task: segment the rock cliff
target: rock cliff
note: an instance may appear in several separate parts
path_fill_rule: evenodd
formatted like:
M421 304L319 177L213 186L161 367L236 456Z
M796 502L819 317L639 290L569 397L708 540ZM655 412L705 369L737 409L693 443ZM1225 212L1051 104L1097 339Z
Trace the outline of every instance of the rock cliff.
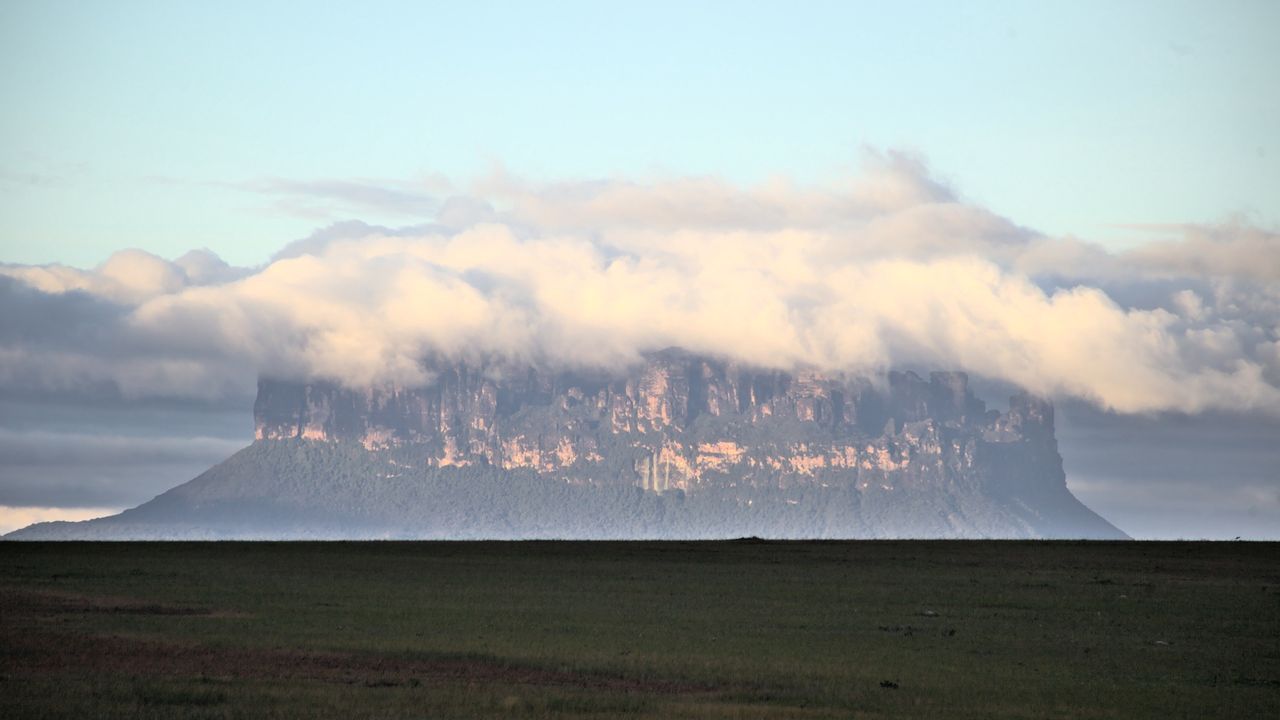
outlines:
M668 350L648 356L643 363L615 377L579 372L550 373L498 366L440 364L433 369L435 381L426 387L348 389L332 384L306 384L261 380L255 410L256 439L262 441L355 442L372 452L410 447L423 467L482 465L510 470L524 468L574 483L635 485L652 492L694 492L712 485L786 486L836 481L886 490L940 483L989 484L999 476L991 464L1022 455L1037 471L1023 482L1061 485L1065 483L1053 433L1053 409L1047 402L1023 394L1013 397L1008 412L989 411L970 391L963 372L933 372L927 381L912 372L891 372L882 388L862 378L842 378L814 372L782 373Z

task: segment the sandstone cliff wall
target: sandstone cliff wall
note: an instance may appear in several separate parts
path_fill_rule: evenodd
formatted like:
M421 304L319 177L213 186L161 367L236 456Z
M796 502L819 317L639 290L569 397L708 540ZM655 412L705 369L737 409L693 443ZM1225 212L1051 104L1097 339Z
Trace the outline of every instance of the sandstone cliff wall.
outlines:
M891 492L919 486L949 486L998 493L1005 486L1061 488L1066 486L1053 432L1053 407L1026 394L1013 397L1008 412L989 411L970 391L964 373L936 372L926 380L913 373L892 372L881 387L864 379L836 377L813 372L783 373L668 350L648 356L642 364L613 376L584 372L541 372L534 369L455 363L434 366L435 381L420 388L379 387L354 390L323 383L306 384L261 380L254 410L258 441L358 442L372 452L391 452L423 467L482 465L504 468L527 468L577 484L632 484L653 492L695 491L708 485L787 488L798 484L853 484L865 492Z

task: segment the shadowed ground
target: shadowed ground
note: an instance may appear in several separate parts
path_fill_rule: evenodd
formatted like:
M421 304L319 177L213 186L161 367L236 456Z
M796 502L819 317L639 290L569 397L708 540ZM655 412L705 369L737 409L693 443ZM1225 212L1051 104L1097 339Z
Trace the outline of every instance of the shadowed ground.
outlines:
M1280 545L1254 543L736 542L705 543L0 543L0 715L7 717L611 717L1017 717L1022 718L1273 717L1280 713Z

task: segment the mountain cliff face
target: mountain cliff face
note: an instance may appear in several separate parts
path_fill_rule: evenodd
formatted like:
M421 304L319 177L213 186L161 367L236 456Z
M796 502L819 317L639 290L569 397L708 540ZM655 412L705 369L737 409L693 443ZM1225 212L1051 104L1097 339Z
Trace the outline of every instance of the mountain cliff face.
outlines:
M261 380L255 407L255 445L203 476L123 515L95 522L110 535L126 525L145 536L160 522L178 536L192 536L172 528L198 526L205 535L224 536L208 519L216 507L224 526L274 506L296 521L285 535L452 537L710 537L752 534L797 537L1124 537L1069 494L1057 448L1051 404L1025 394L1014 395L1006 412L990 410L970 392L964 373L935 372L926 380L911 372L891 372L885 383L801 371L792 375L671 350L654 353L624 372L547 371L470 363L433 363L434 381L422 387L352 389L333 384ZM258 536L264 529L240 523L230 536ZM589 514L599 515L597 524L582 524Z
M345 389L335 385L261 381L254 413L258 441L356 442L372 452L404 447L417 447L420 462L427 468L476 465L529 470L581 484L631 484L656 493L672 490L694 492L711 485L785 486L834 480L889 489L941 482L989 483L1000 475L995 466L1019 458L1038 470L1026 483L1064 484L1053 432L1053 409L1048 403L1023 394L1013 397L1008 413L990 411L970 393L964 373L934 372L927 382L914 373L890 372L887 392L862 379L843 379L810 372L794 374L752 369L670 350L653 355L623 378L613 379L570 373L513 372L461 364L438 367L435 382L422 389Z

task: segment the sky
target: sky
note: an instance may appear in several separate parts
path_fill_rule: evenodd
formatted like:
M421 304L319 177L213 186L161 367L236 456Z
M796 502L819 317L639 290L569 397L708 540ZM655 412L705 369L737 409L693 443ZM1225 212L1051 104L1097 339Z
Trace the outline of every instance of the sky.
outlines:
M369 222L404 223L428 211L411 203L360 207L291 194L290 182L372 182L416 189L442 179L463 183L500 166L542 179L706 174L750 184L778 175L816 182L847 172L862 145L917 150L971 199L1048 234L1072 234L1113 245L1140 241L1132 225L1221 221L1240 214L1268 227L1280 222L1280 93L1275 93L1277 5L1273 2L685 3L368 3L21 2L0 6L0 183L0 235L9 262L96 264L120 247L140 247L171 258L193 247L211 247L233 264L253 265L324 220L356 213Z
M1060 432L1071 488L1102 515L1137 537L1280 537L1280 335L1280 180L1279 5L1273 2L835 3L327 3L9 2L0 7L0 374L0 523L99 513L136 504L212 465L251 437L252 378L262 371L368 382L412 381L414 353L444 345L567 361L619 362L656 343L696 344L766 364L862 369L906 362L953 366L1050 395L1063 407ZM437 323L392 310L440 305L464 309ZM750 325L727 325L725 312L747 301L764 309ZM600 301L623 282L635 304Z

